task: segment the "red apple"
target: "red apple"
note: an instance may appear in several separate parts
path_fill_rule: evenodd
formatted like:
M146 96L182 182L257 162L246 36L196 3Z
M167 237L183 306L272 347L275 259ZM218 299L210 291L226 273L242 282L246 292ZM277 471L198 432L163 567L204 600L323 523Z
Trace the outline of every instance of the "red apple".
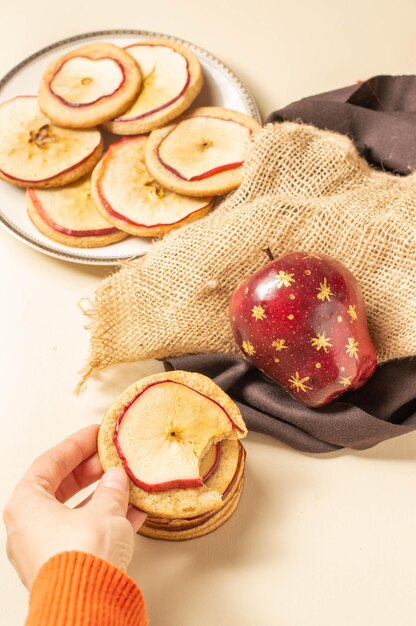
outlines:
M292 252L273 260L242 283L232 295L229 308L230 322L235 339L246 357L273 380L281 384L292 396L311 407L323 406L346 391L360 388L374 372L376 365L376 353L368 329L364 302L356 279L339 261L323 255L300 252Z

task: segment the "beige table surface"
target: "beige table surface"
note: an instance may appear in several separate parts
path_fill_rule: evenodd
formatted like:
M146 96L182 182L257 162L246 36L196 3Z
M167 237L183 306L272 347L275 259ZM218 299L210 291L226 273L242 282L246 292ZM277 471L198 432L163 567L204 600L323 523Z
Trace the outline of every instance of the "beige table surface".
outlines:
M318 457L301 454L265 436L250 434L247 444L248 456L247 482L240 506L233 519L214 534L190 543L171 544L138 537L130 572L143 589L153 626L393 626L411 626L416 620L416 506L414 497L416 476L416 435L399 438L365 452L346 452ZM416 68L416 5L411 1L324 1L232 0L118 1L114 3L80 0L66 2L0 0L0 74L34 51L54 41L77 33L110 28L138 28L170 33L194 42L222 58L242 77L256 97L263 114L301 96L348 84L377 73L413 73ZM81 297L91 295L108 270L60 262L32 250L0 231L0 326L1 468L0 497L2 506L18 477L34 456L76 429L99 420L112 398L133 380L160 369L159 363L151 362L116 368L93 379L79 399L72 394L78 371L87 356L88 338L77 302ZM23 625L27 607L27 593L2 554L0 589L0 622L6 626Z

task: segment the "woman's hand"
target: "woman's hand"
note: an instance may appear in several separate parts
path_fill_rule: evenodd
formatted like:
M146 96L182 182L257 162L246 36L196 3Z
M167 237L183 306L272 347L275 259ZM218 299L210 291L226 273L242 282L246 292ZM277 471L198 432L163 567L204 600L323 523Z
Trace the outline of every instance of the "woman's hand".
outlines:
M42 565L51 557L61 552L74 550L90 553L108 561L125 570L133 556L134 536L147 515L128 505L128 477L121 468L111 468L103 475L97 452L97 438L98 426L92 425L72 435L36 459L16 487L4 511L4 519L8 534L7 547L8 557L29 590ZM64 504L67 500L99 479L101 479L94 493L83 502L73 509Z

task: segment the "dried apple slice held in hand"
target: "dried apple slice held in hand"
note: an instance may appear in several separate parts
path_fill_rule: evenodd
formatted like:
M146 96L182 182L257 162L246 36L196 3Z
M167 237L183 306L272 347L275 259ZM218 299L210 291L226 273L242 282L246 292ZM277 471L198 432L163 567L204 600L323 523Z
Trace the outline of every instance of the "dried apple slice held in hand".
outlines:
M143 84L141 92L132 106L124 113L106 124L106 128L116 134L127 135L144 133L163 126L184 112L192 103L201 90L203 83L203 76L200 64L196 56L184 45L164 39L157 39L140 42L126 47L127 52L136 60L143 77Z
M39 231L51 239L65 245L85 248L102 247L123 240L127 235L111 225L97 210L91 199L90 192L90 175L82 179L59 189L38 190L31 188L26 190L27 209L30 218Z
M210 378L194 373L175 371L149 376L126 389L114 402L105 415L98 435L98 447L100 459L104 469L116 465L123 465L131 479L130 503L154 516L182 519L206 513L222 506L223 498L228 488L243 471L242 459L231 450L223 449L217 463L211 447L220 442L238 440L246 436L247 430L238 407Z
M169 189L178 193L194 196L223 194L236 188L241 183L241 167L244 162L253 134L260 129L260 125L252 118L244 114L219 107L204 107L196 110L177 123L151 132L146 150L146 163L149 170L156 180Z
M78 179L90 171L102 156L103 144L101 133L97 129L81 130L64 129L52 125L49 119L40 111L36 97L26 96L7 101L0 106L0 177L15 185L25 187L52 187L65 185Z
M133 235L149 237L159 236L172 229L203 216L209 211L212 205L212 197L194 198L182 196L165 189L152 178L145 164L145 150L147 138L142 136L122 140L111 146L102 160L93 171L91 190L94 202L101 214L116 227Z
M185 384L180 382L166 380L153 383L143 389L119 416L114 442L125 467L134 483L148 492L164 491L176 488L202 487L204 483L200 471L200 462L212 444L230 435L236 427L224 409L214 400Z
M125 50L109 43L96 43L83 46L67 53L51 63L42 78L39 90L39 102L41 108L55 124L68 128L86 128L100 124L125 111L136 98L141 88L141 73L135 61Z

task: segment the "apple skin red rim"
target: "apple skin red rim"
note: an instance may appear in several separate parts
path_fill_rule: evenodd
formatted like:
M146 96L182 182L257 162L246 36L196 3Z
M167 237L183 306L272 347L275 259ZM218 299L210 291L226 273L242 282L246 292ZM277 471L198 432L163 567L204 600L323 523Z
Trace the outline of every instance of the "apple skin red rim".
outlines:
M172 129L162 140L157 147L156 152L158 160L163 166L165 168L179 178L188 182L197 181L209 178L218 173L236 169L243 165L244 161L227 164L212 169L207 172L188 178L182 175L174 168L165 162L160 155L160 149L163 143L169 136L180 124L189 120L198 118L217 119L224 121L227 121L239 124L244 127L244 125L234 120L221 118L214 116L205 116L196 116L189 118L183 120L177 124ZM252 131L246 125L245 127L249 132L250 136L252 136Z
M183 94L187 88L190 82L190 77L189 64L188 59L179 52L175 50L180 55L185 59L186 63L187 75L187 79L185 84L180 93L169 101L162 105L152 110L137 116L131 117L125 117L121 116L113 119L112 122L123 123L135 121L148 117L166 108L176 102ZM133 47L142 46L165 47L171 49L173 49L168 46L164 46L159 44L140 43L132 44L124 47L125 51L126 50Z
M235 472L233 477L227 488L223 493L222 496L222 500L226 500L225 499L229 494L233 488L236 482L243 457L245 458L246 453L244 448L240 442L239 453L239 455Z
M118 229L114 227L92 230L73 230L62 226L53 221L47 214L40 201L36 196L36 190L28 188L27 191L32 203L38 214L46 224L58 232L69 236L78 237L85 237L104 236L116 233Z
M198 488L204 486L203 479L187 479L171 481L167 481L160 485L152 485L150 490L148 484L141 481L133 474L129 466L126 458L122 450L118 439L120 427L123 419L126 413L133 403L144 393L149 389L157 385L169 383L183 386L208 399L219 407L224 412L231 424L233 429L243 432L232 420L226 410L217 402L208 396L189 386L177 381L167 379L167 380L153 382L147 385L141 390L123 407L118 416L113 436L113 442L117 451L118 455L127 474L134 484L145 491L151 493L162 492L177 489Z
M72 108L86 108L106 99L114 96L123 86L126 80L126 74L124 65L118 60L109 56L98 57L93 59L85 55L78 55L65 60L56 70L48 84L49 91L55 98L59 100L65 105ZM107 94L98 98L93 101L85 103L72 103L66 100L55 92L52 87L52 83L58 73L59 73L66 63L75 58L83 58L94 61L106 59L113 61L118 65L122 72L123 76L122 80L116 89L111 94Z
M119 141L110 146L105 157L104 157L102 169L96 183L98 195L106 211L121 221L145 229L152 229L160 227L175 225L187 220L190 216L203 210L213 201L211 200L205 205L191 212L179 220L172 222L158 223L150 225L146 225L135 222L122 214L121 214L114 209L105 197L104 193L101 186L102 179L104 175L106 164L105 160L108 155L121 144L128 142L147 140L147 136L141 136L134 137L124 137Z
M0 80L0 96L3 89L7 87L14 77L42 57L63 47L78 44L83 41L96 40L100 38L134 36L153 38L163 38L185 45L203 59L208 60L226 76L237 88L240 96L246 105L250 115L260 123L262 123L262 119L256 103L250 91L243 81L220 59L204 48L186 40L164 33L135 29L109 29L105 30L92 31L75 35L52 43L36 51L23 59L9 70ZM32 248L49 256L70 262L91 265L107 265L112 266L127 258L132 258L132 254L102 255L98 258L86 251L71 252L66 249L57 248L49 243L45 243L32 234L27 233L0 210L0 225L18 240ZM140 253L133 258L139 258L146 253Z
M216 470L218 466L220 458L221 453L221 449L220 442L216 444L215 445L215 456L214 461L211 467L208 471L202 478L203 482L205 483L212 475Z

